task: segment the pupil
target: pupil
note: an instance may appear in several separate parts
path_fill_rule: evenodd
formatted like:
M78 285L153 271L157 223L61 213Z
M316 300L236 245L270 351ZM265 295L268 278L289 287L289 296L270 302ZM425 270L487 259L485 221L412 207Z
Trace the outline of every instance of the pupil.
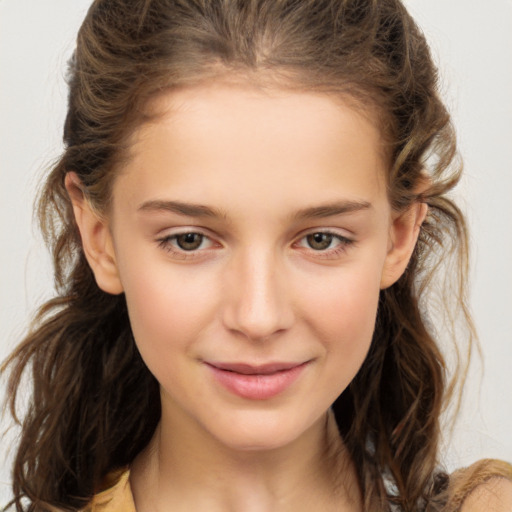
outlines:
M179 247L183 250L189 251L197 249L201 244L203 239L202 235L195 233L185 233L187 234L178 235L176 240Z
M324 250L328 248L331 244L333 236L329 234L325 233L315 233L307 236L307 240L310 247L315 250Z

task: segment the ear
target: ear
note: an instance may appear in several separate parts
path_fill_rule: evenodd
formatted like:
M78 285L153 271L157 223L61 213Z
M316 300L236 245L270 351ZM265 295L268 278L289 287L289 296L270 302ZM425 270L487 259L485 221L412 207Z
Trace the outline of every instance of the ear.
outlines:
M398 214L394 214L392 218L392 224L390 229L389 246L384 265L381 280L380 288L384 289L389 287L397 281L402 275L406 269L416 244L419 234L421 226L426 216L428 208L426 203L415 202L406 210Z
M107 221L98 214L84 195L81 181L74 172L68 172L65 178L65 186L73 206L74 215L81 237L82 245L85 255L94 275L99 288L110 294L119 294L124 291L119 277L112 238Z

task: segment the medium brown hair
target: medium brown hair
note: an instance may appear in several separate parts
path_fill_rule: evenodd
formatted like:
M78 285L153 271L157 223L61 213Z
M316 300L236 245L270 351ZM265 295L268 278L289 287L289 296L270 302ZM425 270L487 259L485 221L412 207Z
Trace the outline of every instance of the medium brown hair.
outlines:
M16 511L43 510L49 505L70 511L85 506L104 485L106 474L130 464L151 438L160 417L159 385L141 360L132 337L124 296L112 296L100 290L86 261L64 183L66 172L75 171L91 204L101 212L108 209L114 176L128 154L130 134L148 117L148 102L163 92L226 74L241 74L288 87L338 94L378 113L389 156L388 193L393 208L401 211L416 201L427 202L430 209L408 268L396 284L381 292L374 337L369 354L354 380L333 405L338 426L357 468L366 511L386 511L393 503L403 511L431 510L442 505L447 476L437 472L441 412L452 387L447 385L446 368L427 309L426 293L447 255L454 256L444 291L453 295L453 316L459 311L472 331L466 308L467 237L464 217L447 195L459 179L460 172L451 120L437 92L437 73L424 37L399 0L95 0L82 24L69 70L69 105L64 131L65 152L48 177L39 199L39 219L54 260L57 296L41 307L30 333L5 363L10 367L10 410L16 419L17 394L23 374L30 368L34 392L21 422L21 437L14 463L13 488Z

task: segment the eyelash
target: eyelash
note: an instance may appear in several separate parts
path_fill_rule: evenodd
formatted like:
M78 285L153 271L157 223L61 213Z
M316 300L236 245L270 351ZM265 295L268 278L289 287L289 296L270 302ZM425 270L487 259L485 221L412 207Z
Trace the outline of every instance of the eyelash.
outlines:
M338 233L327 230L318 230L316 231L312 231L300 237L294 245L302 248L315 258L328 259L335 259L345 253L350 246L354 244L354 240L348 238ZM324 250L320 249L315 249L309 246L309 247L300 246L299 244L303 241L307 240L307 238L316 235L326 235L332 238L329 245L334 241L338 242L336 246L332 248L328 248Z
M335 232L319 230L317 231L312 231L301 236L292 246L299 247L319 258L334 259L346 251L355 241ZM213 247L215 244L208 235L198 231L185 231L183 232L165 236L161 238L157 239L158 246L175 257L182 259L198 258L199 254L212 248L210 247L201 249L201 246L207 239ZM334 240L338 242L336 246L332 248L320 249L315 249L310 246L309 247L301 246L300 243L307 240L309 236L322 235L330 237L329 247ZM178 238L186 235L196 235L201 237L200 245L196 248L189 250L184 249L176 246Z
M214 244L210 237L203 233L196 231L186 231L178 233L164 236L164 237L157 239L158 246L175 257L181 259L189 259L197 257L201 246L205 240L209 240L213 246ZM178 238L186 235L197 235L201 237L201 243L196 249L188 250L177 247L173 244L177 243ZM200 250L203 251L208 250L209 248Z

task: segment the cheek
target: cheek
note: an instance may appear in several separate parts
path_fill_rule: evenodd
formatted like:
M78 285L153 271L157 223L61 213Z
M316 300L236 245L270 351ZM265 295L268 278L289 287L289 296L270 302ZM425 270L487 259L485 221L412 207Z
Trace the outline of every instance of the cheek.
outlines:
M356 265L342 269L321 287L311 285L310 306L308 317L309 328L313 330L316 338L322 341L325 358L325 370L324 377L326 386L332 389L334 397L343 391L357 373L363 363L369 349L373 335L380 290L379 286L380 280L379 266Z
M308 290L307 300L309 304L310 320L316 324L318 328L324 327L330 334L329 338L333 337L335 333L342 337L351 332L372 333L379 296L381 269L380 264L366 265L363 260L356 264L347 266L329 274L327 279L312 279L302 290ZM305 303L302 309L306 309Z
M362 362L371 342L374 329L379 293L379 288L359 279L354 279L354 286L345 287L336 294L336 307L325 308L329 318L328 326L330 330L329 343L328 349L333 352L342 352L345 359L349 362L354 358Z
M149 367L158 366L166 360L165 354L179 350L187 349L193 342L215 313L215 297L213 293L215 285L206 279L204 274L188 272L182 268L173 267L165 262L159 263L146 259L144 265L135 265L136 258L132 258L130 265L122 269L122 277L132 330L139 350Z

